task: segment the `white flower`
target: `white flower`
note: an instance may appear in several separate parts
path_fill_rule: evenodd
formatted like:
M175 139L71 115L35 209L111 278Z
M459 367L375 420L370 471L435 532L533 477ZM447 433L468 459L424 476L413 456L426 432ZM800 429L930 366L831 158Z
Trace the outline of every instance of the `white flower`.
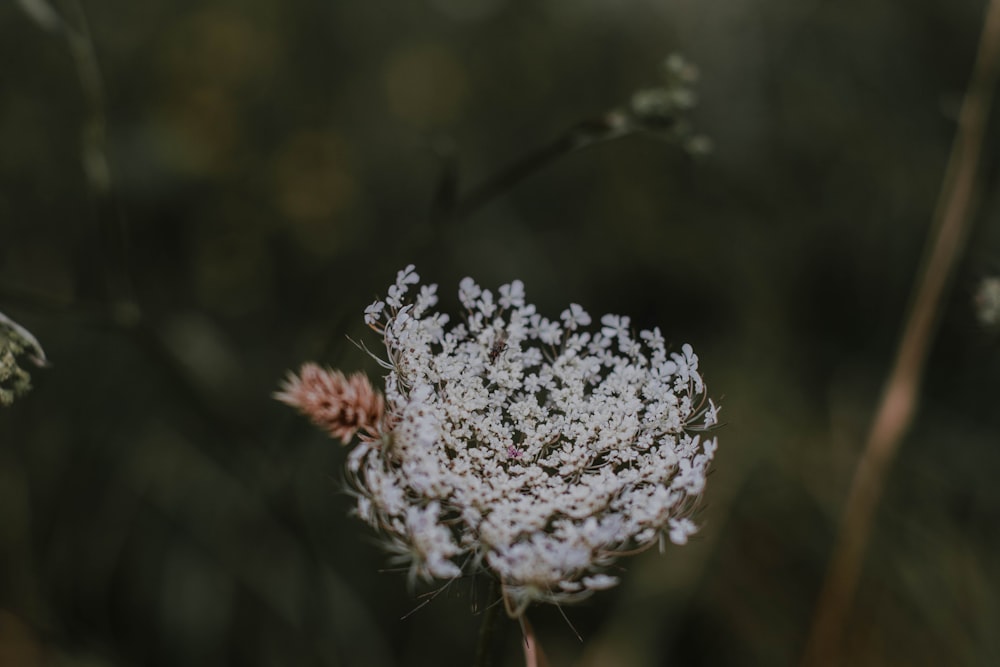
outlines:
M425 285L422 286L414 308L414 314L418 316L422 315L427 309L437 304L438 298L436 293L437 289L437 285Z
M628 327L630 322L630 318L626 316L622 316L607 314L602 317L601 322L603 326L601 331L603 335L609 338L620 338L628 336Z
M693 522L686 518L679 519L670 519L669 522L670 529L669 534L670 539L674 544L683 545L687 543L689 537L697 531L697 528Z
M620 556L664 541L683 544L697 528L689 518L704 489L706 471L718 445L714 438L702 440L698 434L717 422L718 406L705 398L696 354L688 344L669 354L658 328L632 336L628 316L604 315L599 330L584 330L592 320L579 304L570 304L555 322L540 315L525 299L523 282L500 286L498 299L467 277L460 282L459 299L465 310L463 320L449 327L447 315L428 311L436 304L435 286L423 286L414 297L408 292L419 280L411 265L399 273L386 298L365 310L366 322L382 336L386 347L385 414L379 433L360 442L348 457L348 476L357 497L357 514L382 533L386 545L409 569L411 578L448 579L481 569L501 581L508 612L517 617L534 601L569 602L618 583L606 570Z
M499 290L501 296L499 302L501 308L506 309L513 307L519 308L524 306L524 300L525 294L523 281L515 280L511 284L501 286Z
M429 578L453 578L461 575L461 570L449 559L462 551L453 541L451 532L439 522L440 508L439 503L431 502L424 508L410 506L406 512L406 530L414 548L413 567L416 573Z
M603 574L598 574L588 577L584 577L581 583L585 587L594 590L603 590L616 586L619 580L615 577Z
M974 296L974 302L977 317L983 326L995 326L1000 324L1000 276L989 276L981 279Z
M558 324L545 318L539 318L538 323L534 328L534 334L541 342L550 345L555 345L559 343L562 333Z
M571 303L569 307L562 312L560 316L564 323L565 327L569 330L575 330L581 326L587 326L591 323L591 319L588 313L579 305L575 303Z
M403 298L408 291L408 285L419 283L419 278L415 271L415 267L411 264L404 269L398 272L395 284L389 287L386 302L391 306L396 308L400 307Z
M365 317L364 318L366 324L373 327L381 319L383 311L386 305L384 301L378 300L367 307L364 312Z
M719 408L710 397L708 400L710 406L705 410L704 417L704 427L709 428L717 424L718 424L718 416ZM706 450L708 446L708 443L706 443Z
M475 308L475 302L482 292L480 288L471 277L466 277L461 280L459 288L459 298L461 302L467 309L472 310Z

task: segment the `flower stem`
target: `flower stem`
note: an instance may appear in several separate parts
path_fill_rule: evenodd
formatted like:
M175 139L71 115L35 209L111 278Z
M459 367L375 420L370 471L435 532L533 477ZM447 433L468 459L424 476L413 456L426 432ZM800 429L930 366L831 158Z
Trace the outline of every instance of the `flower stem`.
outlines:
M863 565L864 552L871 533L875 513L885 481L902 440L914 417L924 368L949 285L974 217L980 156L984 143L993 96L1000 73L1000 0L990 0L987 6L978 50L969 87L966 92L930 235L924 263L915 285L912 305L889 377L846 501L837 540L818 600L802 661L802 666L815 667L842 663L838 653Z
M524 155L451 204L451 210L435 211L435 217L459 221L467 218L498 197L507 193L517 184L565 155L594 145L623 137L634 131L633 127L621 120L622 115L611 112L602 117L581 121L553 140Z

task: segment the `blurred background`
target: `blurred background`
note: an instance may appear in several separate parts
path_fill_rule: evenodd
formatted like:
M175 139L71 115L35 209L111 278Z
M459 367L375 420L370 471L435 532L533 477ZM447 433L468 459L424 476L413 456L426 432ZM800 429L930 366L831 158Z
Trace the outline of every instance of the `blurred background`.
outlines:
M660 326L672 346L692 343L725 423L696 538L688 546L623 560L623 584L566 610L583 643L554 608L529 612L552 665L792 665L801 653L848 485L899 336L981 27L983 2L817 0L421 0L413 2L310 0L68 0L0 2L0 310L36 334L52 364L33 373L34 391L0 412L0 665L98 667L125 665L464 665L472 660L479 622L470 583L459 582L405 620L419 602L359 521L346 515L352 502L341 491L342 449L270 397L287 370L310 358L347 370L378 371L346 336L378 346L361 313L409 262L454 305L458 281L468 274L490 288L520 277L540 311L554 317L572 300L593 313L629 313L638 328ZM972 296L980 279L1000 272L1000 139L991 131L984 154L981 207L931 355L918 415L887 481L844 641L845 665L996 665L1000 654L1000 337L976 319ZM714 143L713 153L698 160L659 136L639 134L564 155L461 219L433 222L434 195L451 184L462 194L577 124L627 103L634 91L660 82L660 61L681 52L702 71L691 124ZM513 625L500 664L523 665Z

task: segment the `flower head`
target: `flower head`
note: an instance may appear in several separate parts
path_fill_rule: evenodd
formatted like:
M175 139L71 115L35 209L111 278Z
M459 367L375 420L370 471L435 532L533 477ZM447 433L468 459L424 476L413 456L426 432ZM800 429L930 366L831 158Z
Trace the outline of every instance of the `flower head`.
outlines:
M384 409L383 397L374 390L367 378L361 374L355 374L348 378L340 372L322 368L315 364L307 363L302 366L298 375L290 374L280 391L275 394L275 398L298 409L316 425L347 445L358 430L371 439L376 437L379 431Z
M31 387L31 376L21 365L25 359L35 366L44 367L48 365L44 351L36 338L26 329L0 312L0 406L9 406L17 398L28 392Z
M333 435L347 441L356 429L376 437L362 438L348 456L348 474L357 496L357 514L382 534L389 549L409 567L411 579L448 579L465 572L487 571L501 582L509 614L517 617L534 601L570 602L618 583L606 570L618 557L667 541L683 545L697 529L690 516L704 488L706 472L718 443L702 433L717 421L718 405L706 400L696 354L688 344L669 352L658 328L633 335L628 316L605 315L596 329L587 329L592 319L579 304L571 304L556 321L542 317L526 299L521 281L500 287L498 298L468 277L460 282L459 298L465 312L462 321L448 327L449 316L428 311L437 302L433 286L411 297L410 287L420 281L410 265L389 289L389 297L366 309L366 322L381 335L386 349L385 414L380 400L349 412L331 394L343 395L343 376L306 365L300 377L290 380L279 398L299 407Z

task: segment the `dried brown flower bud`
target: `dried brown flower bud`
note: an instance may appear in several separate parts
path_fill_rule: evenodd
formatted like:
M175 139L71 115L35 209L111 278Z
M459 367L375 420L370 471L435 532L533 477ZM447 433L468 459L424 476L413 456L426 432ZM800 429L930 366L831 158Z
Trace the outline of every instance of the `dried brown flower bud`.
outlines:
M357 373L347 378L342 372L323 368L313 363L305 363L297 375L290 373L281 390L273 396L277 399L296 408L310 419L313 423L347 445L357 431L361 431L362 439L378 437L384 412L384 401L382 395L374 389L365 375Z

